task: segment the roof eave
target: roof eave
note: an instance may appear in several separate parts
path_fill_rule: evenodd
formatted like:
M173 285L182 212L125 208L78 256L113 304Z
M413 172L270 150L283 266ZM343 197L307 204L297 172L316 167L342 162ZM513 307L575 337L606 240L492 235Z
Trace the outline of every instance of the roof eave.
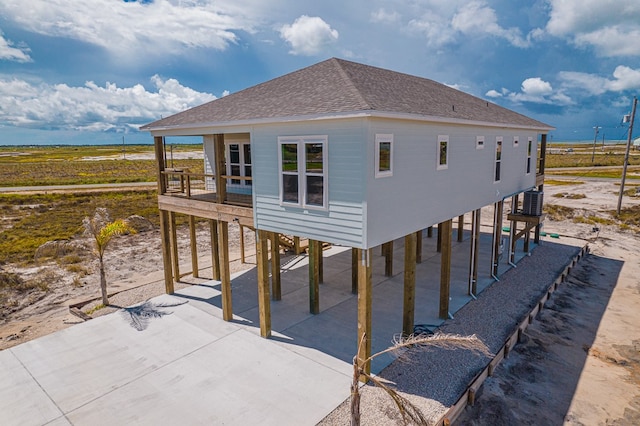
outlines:
M544 125L530 125L481 121L447 117L431 116L424 115L370 110L337 113L280 117L274 117L253 119L195 123L166 126L153 126L153 123L140 127L140 130L148 131L156 135L161 135L167 131L173 134L181 130L190 130L192 135L196 129L205 129L225 127L245 127L266 124L324 120L349 119L369 117L416 121L430 122L470 126L491 127L534 130L545 133L556 129L552 126Z

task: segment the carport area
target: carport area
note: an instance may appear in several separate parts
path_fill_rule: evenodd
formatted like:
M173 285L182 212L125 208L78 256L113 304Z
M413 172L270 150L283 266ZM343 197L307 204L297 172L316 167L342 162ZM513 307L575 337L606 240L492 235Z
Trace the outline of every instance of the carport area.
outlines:
M156 424L223 424L236 425L259 424L316 424L348 397L352 371L351 361L357 350L357 296L351 293L351 249L335 246L324 251L324 283L320 285L320 314L309 314L308 257L282 257L282 301L271 301L272 335L268 340L260 337L256 269L232 277L234 317L232 322L223 321L220 282L206 280L170 295L160 296L136 308L125 309L0 352L0 424L40 425ZM403 243L398 239L394 245L394 272L385 277L385 259L376 248L373 261L372 353L387 348L402 329L403 301ZM439 319L440 255L436 249L436 239L424 236L422 261L416 268L415 324L423 329L434 329L444 321ZM473 299L468 294L469 258L468 236L452 245L450 310L452 314ZM482 232L480 239L478 292L492 284L490 259L492 236ZM379 372L394 359L389 356L376 358L372 365L372 372ZM500 274L512 267L503 258L498 269ZM516 261L527 254L518 246Z

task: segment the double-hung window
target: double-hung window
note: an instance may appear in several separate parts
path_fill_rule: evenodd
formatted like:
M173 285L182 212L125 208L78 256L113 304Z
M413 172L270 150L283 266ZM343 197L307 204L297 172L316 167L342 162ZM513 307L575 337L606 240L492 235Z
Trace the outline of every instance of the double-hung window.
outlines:
M532 151L533 142L532 137L528 137L527 152L526 173L526 174L530 174L531 172Z
M501 137L496 137L496 141L495 162L495 171L494 182L499 182L501 179L501 166L502 148L503 138Z
M375 139L375 178L388 177L393 176L393 134L376 134Z
M280 178L280 204L314 208L327 208L327 158L327 136L286 136L288 137L278 137Z
M448 155L449 149L448 151L449 135L438 135L438 155L437 170L448 169Z

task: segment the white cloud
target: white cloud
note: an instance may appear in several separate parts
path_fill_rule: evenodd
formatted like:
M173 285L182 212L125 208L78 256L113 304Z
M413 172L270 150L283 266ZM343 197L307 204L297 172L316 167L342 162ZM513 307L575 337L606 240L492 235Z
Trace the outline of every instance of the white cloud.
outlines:
M332 27L319 17L311 17L303 15L298 18L290 25L287 24L281 27L280 32L281 37L292 46L290 53L297 55L315 55L319 53L327 46L334 43L338 40L339 34L337 30L330 28Z
M408 30L424 34L427 40L428 46L441 47L457 41L461 35L474 38L482 36L490 36L504 39L512 45L521 48L529 47L530 40L522 36L521 32L517 27L505 28L498 23L498 16L495 10L488 6L487 2L482 0L467 1L452 0L448 1L427 1L417 18L410 20L407 25Z
M500 91L493 89L485 93L485 96L492 98L500 98L505 97L512 102L517 104L525 102L532 103L552 105L562 105L560 106L570 105L574 103L571 97L565 93L564 89L555 90L550 83L538 77L532 77L524 80L521 85L520 92L512 92L505 88Z
M443 16L432 11L427 11L418 18L409 21L407 27L411 31L419 33L424 35L429 46L441 47L456 40L456 33L449 23L448 19L444 19Z
M383 8L378 9L378 10L371 13L371 22L376 23L386 23L393 24L399 22L401 18L401 16L397 11L393 11L389 12Z
M612 75L613 79L607 78L593 74L578 72L563 72L559 73L559 77L565 87L584 90L593 95L600 95L607 92L621 92L627 90L640 90L640 69L633 69L629 67L620 65L616 67Z
M557 37L566 37L579 46L593 46L598 54L605 57L626 56L640 56L640 44L636 42L640 34L640 3L636 0L616 0L615 2L598 0L550 0L550 18L546 26L546 31L550 34Z
M625 28L618 26L613 27L608 27L582 34L577 34L574 39L575 43L580 46L591 45L595 47L600 56L610 57L623 56L640 56L640 43L636 41L640 39L640 25L636 28Z
M2 30L0 30L0 60L6 60L20 62L31 62L32 60L28 52L31 50L27 47L14 47L14 43L4 38Z
M498 18L496 12L483 1L472 1L459 9L451 20L451 25L453 29L467 35L478 35L485 34L503 38L514 46L523 48L529 46L529 42L523 38L518 28L503 28L498 23Z
M552 87L550 83L545 81L538 77L528 78L523 81L521 88L523 93L532 96L545 96L551 94L553 91Z
M152 2L131 2L107 0L93 0L85 2L70 2L66 0L3 0L0 4L0 14L22 26L26 30L49 36L75 39L98 46L118 55L130 55L144 52L161 54L178 53L185 48L203 48L224 49L230 44L238 41L235 31L241 30L253 32L260 12L265 6L256 1L247 0L225 1L201 0L188 1L170 0L156 0Z
M141 84L120 88L115 84L108 82L102 87L89 80L83 87L71 87L65 84L34 84L20 79L0 80L0 122L16 126L80 130L123 131L138 127L141 123L182 111L186 109L216 99L212 94L198 92L182 85L176 79L164 79L156 75L151 78L156 91L147 91Z

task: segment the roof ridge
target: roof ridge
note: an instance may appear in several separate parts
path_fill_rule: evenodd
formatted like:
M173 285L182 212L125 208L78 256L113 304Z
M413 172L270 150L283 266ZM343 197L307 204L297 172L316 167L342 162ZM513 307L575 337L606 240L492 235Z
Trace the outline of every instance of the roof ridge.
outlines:
M369 110L373 109L372 105L367 101L361 92L343 67L343 63L349 62L335 57L330 59L337 65L338 71L345 80L349 87L351 87L354 94L366 109Z

